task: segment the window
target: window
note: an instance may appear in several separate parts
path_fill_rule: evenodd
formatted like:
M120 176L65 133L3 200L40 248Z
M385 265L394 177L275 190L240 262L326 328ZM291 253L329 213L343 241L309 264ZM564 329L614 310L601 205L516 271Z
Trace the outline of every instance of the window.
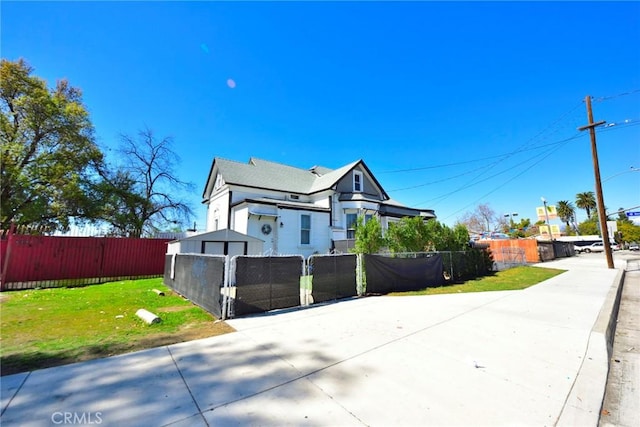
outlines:
M214 184L214 190L218 190L219 189L224 185L224 181L220 173L218 173Z
M363 176L362 172L358 171L354 171L353 174L353 191L356 192L362 192L363 190Z
M310 244L311 220L311 216L303 213L300 217L300 243L304 245Z
M347 223L347 239L355 239L355 231L357 223L357 214L355 213L347 213L346 217Z
M346 213L347 227L347 239L355 239L355 230L356 232L358 213ZM363 220L364 218L363 224L365 224L374 217L372 214L365 214Z
M216 231L219 229L219 209L216 208L214 211L213 220L214 218L214 225L213 230Z

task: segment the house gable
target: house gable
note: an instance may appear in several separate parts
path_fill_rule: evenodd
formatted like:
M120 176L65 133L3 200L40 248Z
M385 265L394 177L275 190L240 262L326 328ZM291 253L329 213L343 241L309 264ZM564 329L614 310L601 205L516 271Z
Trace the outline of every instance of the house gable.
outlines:
M340 200L361 200L384 201L390 198L366 166L364 162L360 161L339 179L335 187L336 191L340 194Z

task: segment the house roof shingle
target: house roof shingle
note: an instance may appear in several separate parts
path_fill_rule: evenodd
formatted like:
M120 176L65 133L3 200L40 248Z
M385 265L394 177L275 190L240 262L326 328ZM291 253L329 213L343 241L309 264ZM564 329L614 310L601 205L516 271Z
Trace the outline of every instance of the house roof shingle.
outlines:
M334 170L320 166L315 166L307 170L253 157L246 163L216 157L213 162L211 172L203 196L207 198L207 193L213 190L214 169L223 176L225 183L230 184L263 189L308 195L330 189L358 165L366 172L379 188L383 199L381 203L389 213L397 211L409 215L409 211L422 212L423 216L435 218L435 213L431 210L409 208L389 197L361 159L353 162ZM272 200L267 198L263 200L257 199L253 201L265 203Z
M214 164L226 183L251 187L303 194L310 194L328 189L358 164L361 160L356 161L335 170L317 166L308 170L298 168L278 163L255 158L251 158L247 164L221 158L214 158Z

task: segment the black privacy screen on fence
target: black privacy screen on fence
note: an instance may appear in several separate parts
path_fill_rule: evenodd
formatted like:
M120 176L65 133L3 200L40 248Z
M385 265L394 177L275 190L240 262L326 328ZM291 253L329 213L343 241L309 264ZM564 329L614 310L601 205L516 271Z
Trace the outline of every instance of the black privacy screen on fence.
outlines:
M234 315L239 316L247 314L258 313L276 309L300 306L300 277L302 273L302 260L301 256L281 257L244 257L240 256L235 258L235 276L236 296L234 306Z
M356 254L352 255L328 256L311 256L309 263L309 274L313 276L312 281L312 298L315 303L345 298L355 296L357 292L356 285Z
M171 278L173 255L167 255L165 261L164 284L209 312L217 318L222 318L221 307L220 289L224 282L225 257L219 256L190 255L178 254L173 265L174 276Z
M366 293L378 293L383 294L398 291L409 291L423 289L427 287L441 286L444 282L442 257L439 253L426 258L394 258L365 254L364 259L366 278Z

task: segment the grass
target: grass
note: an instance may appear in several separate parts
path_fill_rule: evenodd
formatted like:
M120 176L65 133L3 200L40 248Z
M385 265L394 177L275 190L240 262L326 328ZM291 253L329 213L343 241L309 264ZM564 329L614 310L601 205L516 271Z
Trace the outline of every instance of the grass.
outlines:
M4 375L82 361L231 332L233 329L223 322L215 322L210 314L174 293L164 286L161 278L127 281L121 281L92 286L5 292L1 296L0 364ZM559 274L564 270L522 266L463 283L426 289L413 292L393 293L389 295L424 295L525 289ZM134 314L139 308L144 308L156 314L163 320L160 324L147 325ZM158 296L152 289L162 290L166 296Z
M3 375L98 358L230 332L234 330L223 322L214 322L214 316L174 293L162 284L162 278L120 281L93 286L31 290L3 293L1 305L0 360ZM154 313L163 320L159 324L147 325L134 314L141 307ZM158 296L152 289L163 291L166 296Z
M418 291L402 292L396 292L389 294L398 296L419 295L427 295L457 293L493 291L520 290L539 283L564 272L564 270L526 266L521 266L498 272L491 275L467 281L463 283L423 289Z

